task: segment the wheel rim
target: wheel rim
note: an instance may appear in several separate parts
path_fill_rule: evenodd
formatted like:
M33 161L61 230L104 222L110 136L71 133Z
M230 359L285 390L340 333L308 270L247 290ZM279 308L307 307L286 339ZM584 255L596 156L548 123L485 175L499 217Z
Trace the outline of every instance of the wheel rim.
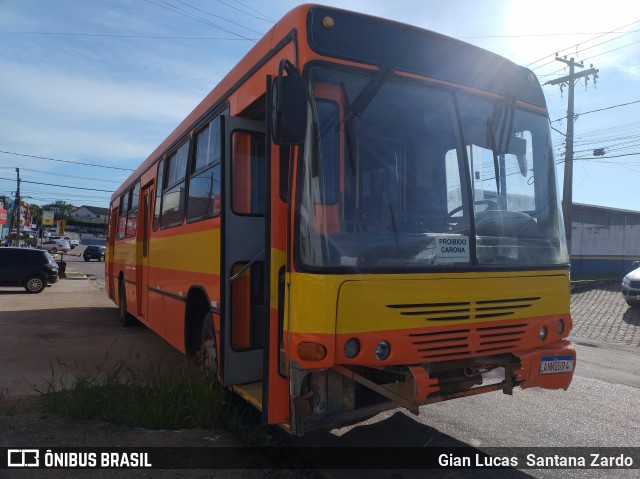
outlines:
M42 289L43 287L43 281L39 278L31 278L27 283L27 287L29 291L36 292Z
M202 376L213 382L217 382L217 354L215 344L215 339L212 337L208 337L201 345L197 355L197 362Z
M216 358L215 341L211 339L203 343L201 347L200 353L200 369L204 377L214 380L217 374L216 365Z

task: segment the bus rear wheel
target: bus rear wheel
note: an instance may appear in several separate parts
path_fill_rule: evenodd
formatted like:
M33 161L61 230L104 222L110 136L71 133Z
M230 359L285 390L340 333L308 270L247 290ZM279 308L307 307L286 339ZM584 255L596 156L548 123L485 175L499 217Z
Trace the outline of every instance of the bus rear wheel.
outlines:
M125 286L124 281L121 281L119 289L119 304L118 302L119 321L122 326L127 327L131 326L135 324L135 318L127 311L126 290Z
M218 383L218 367L216 341L213 322L211 313L206 313L203 318L201 331L200 346L196 355L196 360L203 378L209 382L214 383Z

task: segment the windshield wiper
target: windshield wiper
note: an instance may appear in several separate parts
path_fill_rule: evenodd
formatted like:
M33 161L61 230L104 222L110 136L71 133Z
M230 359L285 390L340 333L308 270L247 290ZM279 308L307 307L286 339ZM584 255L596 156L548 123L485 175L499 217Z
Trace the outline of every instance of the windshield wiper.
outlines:
M350 105L347 101L348 109L344 117L345 134L347 145L347 149L353 171L355 172L355 153L356 149L355 140L355 135L353 129L353 123L356 118L361 115L393 72L392 67L387 67L378 71L374 77L370 80L357 97ZM345 98L347 98L346 91L344 88Z
M349 123L352 121L364 111L373 99L379 90L387 80L389 76L393 73L393 68L387 67L378 71L375 76L371 79L351 105L349 105L349 108L345 116L345 123Z
M498 148L496 142L496 134L492 118L487 118L486 123L486 133L488 145L492 151L493 157L494 169L496 184L496 193L499 198L500 194L500 172L499 155Z
M487 118L487 142L493 153L494 168L496 181L496 190L499 197L500 193L500 179L501 171L499 157L503 156L509 152L509 148L511 141L516 104L516 96L510 96L507 100L508 105L502 109L502 114L498 113L496 109L492 118ZM500 131L496 132L494 121L497 123L500 122Z

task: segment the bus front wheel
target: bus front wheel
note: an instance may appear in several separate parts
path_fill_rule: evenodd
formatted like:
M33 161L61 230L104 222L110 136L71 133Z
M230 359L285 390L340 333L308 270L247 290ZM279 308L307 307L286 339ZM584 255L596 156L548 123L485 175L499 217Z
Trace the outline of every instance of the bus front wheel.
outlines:
M216 342L213 321L210 313L206 313L203 319L202 326L200 344L196 357L202 376L208 381L214 383L218 382L218 374L217 355Z

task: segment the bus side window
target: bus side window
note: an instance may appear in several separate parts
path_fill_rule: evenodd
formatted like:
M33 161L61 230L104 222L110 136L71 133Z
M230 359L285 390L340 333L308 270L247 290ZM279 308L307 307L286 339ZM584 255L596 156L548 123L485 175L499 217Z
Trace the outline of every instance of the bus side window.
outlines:
M166 169L166 188L162 195L162 209L160 217L160 227L165 228L182 224L185 210L185 182L189 145L189 140L180 146L177 151L168 157Z
M117 239L124 239L126 234L126 230L127 216L129 200L129 190L127 190L121 195L120 199L118 211L119 211L118 226L117 235Z
M194 221L219 215L221 208L221 169L220 120L216 117L195 135L195 156L192 163L188 185L187 221Z
M162 192L164 185L163 178L164 180L164 158L158 164L157 177L155 194L156 194L154 211L153 228L154 232L158 229L160 221L161 202L162 198Z

